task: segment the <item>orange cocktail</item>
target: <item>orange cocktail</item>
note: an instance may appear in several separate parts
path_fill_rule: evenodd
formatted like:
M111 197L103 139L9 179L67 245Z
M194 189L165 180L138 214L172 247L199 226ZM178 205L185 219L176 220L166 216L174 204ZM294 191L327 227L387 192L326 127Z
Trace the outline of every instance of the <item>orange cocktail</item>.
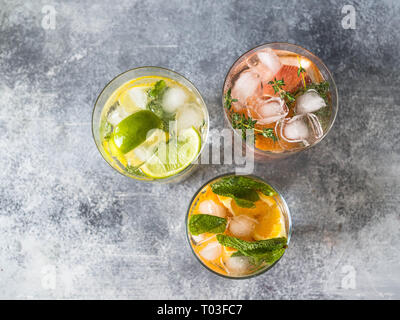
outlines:
M190 206L187 220L188 236L190 244L196 256L207 268L220 275L237 278L250 276L259 273L268 269L279 260L284 253L290 237L290 217L288 208L282 197L269 185L260 179L249 176L238 176L230 174L215 179L206 184L195 196Z

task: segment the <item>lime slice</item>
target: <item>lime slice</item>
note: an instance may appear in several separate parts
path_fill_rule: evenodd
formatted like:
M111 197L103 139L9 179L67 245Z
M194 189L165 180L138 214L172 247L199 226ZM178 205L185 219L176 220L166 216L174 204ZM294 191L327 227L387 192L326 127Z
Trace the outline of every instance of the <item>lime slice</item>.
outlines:
M124 119L115 126L114 130L110 139L114 144L117 152L124 154L130 151L145 141L147 137L148 132L153 129L162 128L162 123L161 119L152 112L148 110L140 110Z
M113 157L126 167L127 163L127 162L124 156L124 155L115 144L113 139L109 139L108 142L108 148L111 156Z
M197 130L193 127L183 131L178 135L177 139L173 139L166 143L161 143L155 153L141 168L144 173L148 176L157 179L165 178L176 174L180 172L190 165L200 152L201 144L201 138Z
M168 140L168 133L160 129L153 129L148 132L148 138L140 145L129 152L125 154L125 158L130 166L138 167L144 163L152 157L157 147L161 143L166 143Z

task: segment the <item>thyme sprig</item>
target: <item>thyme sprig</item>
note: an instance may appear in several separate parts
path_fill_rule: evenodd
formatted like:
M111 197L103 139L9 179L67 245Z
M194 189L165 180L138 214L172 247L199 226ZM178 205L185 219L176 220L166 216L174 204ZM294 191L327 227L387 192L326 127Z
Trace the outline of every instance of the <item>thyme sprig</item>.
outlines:
M304 88L306 88L306 83L304 73L307 71L302 67L300 58L298 55L297 57L299 65L299 67L297 73L298 77L302 76L302 77Z
M268 84L272 85L272 87L274 91L274 93L279 93L280 97L285 100L286 100L287 103L290 103L295 101L295 97L289 92L285 91L283 88L285 85L284 79L278 80L275 77L274 80L269 81Z
M224 106L230 113L231 122L233 128L241 130L243 139L249 141L252 139L255 140L256 134L261 135L267 138L271 138L276 143L277 139L273 128L268 128L258 129L254 127L258 120L254 120L250 117L251 116L247 117L243 114L231 111L232 103L233 102L237 101L237 99L232 99L231 94L231 89L229 89L225 96ZM252 130L253 134L250 136L247 135L247 130Z
M239 100L237 99L233 99L231 95L231 87L227 92L225 96L224 107L228 109L229 110L230 110L232 106L232 102L236 102Z
M304 73L307 71L300 65L300 66L298 69L297 74L300 78L300 74Z
M309 84L307 88L300 88L293 94L296 98L304 93L309 90L312 89L316 90L319 95L323 98L326 104L329 105L330 93L330 86L328 81L324 81L320 83L313 83Z

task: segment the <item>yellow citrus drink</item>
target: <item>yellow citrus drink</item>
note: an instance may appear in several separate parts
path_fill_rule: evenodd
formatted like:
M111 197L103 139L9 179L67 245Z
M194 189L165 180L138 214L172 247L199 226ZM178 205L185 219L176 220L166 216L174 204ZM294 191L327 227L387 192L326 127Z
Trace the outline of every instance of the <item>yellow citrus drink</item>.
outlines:
M99 119L99 136L100 144L99 148L106 160L116 169L124 174L137 179L148 180L162 180L180 174L190 168L198 156L206 138L208 130L208 114L204 103L198 91L183 77L166 70L166 76L157 72L147 75L133 78L123 82L110 93L104 103ZM160 71L159 67L153 70Z

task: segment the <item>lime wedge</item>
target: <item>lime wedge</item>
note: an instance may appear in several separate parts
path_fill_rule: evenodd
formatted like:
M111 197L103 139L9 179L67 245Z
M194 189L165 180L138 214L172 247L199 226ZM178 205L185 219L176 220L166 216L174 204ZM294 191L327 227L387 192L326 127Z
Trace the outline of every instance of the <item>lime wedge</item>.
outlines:
M145 141L147 137L148 132L153 129L162 128L162 123L161 119L152 112L148 110L140 110L129 116L124 119L115 126L114 130L110 139L113 143L118 152L124 154L130 151Z
M160 143L166 143L168 140L168 133L160 129L153 129L148 132L148 138L141 144L137 147L124 155L129 165L134 167L138 167L145 163L149 159L152 157L156 149Z
M172 139L166 143L161 143L155 153L141 168L144 173L148 176L157 179L165 178L176 174L180 172L190 165L200 152L201 144L201 139L200 135L196 129L192 127L181 132L176 139Z

